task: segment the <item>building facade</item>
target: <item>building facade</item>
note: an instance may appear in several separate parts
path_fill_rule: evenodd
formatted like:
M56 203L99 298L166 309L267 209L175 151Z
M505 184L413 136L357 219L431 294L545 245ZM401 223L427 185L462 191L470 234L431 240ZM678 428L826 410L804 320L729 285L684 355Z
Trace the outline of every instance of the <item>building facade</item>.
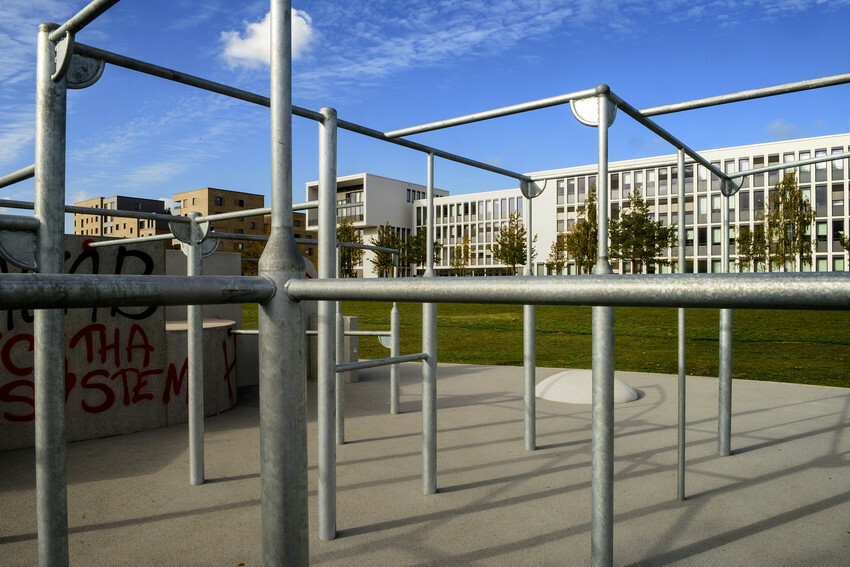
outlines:
M191 212L197 212L204 216L234 211L255 209L264 207L264 196L255 194L208 187L185 192L175 193L173 197L175 202L175 214L186 216ZM213 222L210 231L234 234L266 235L264 220L262 216L247 216ZM240 252L248 241L221 239L218 250L226 252Z
M627 205L629 192L638 191L649 206L651 219L686 230L686 271L699 273L722 272L721 247L726 243L730 253L730 271L739 271L734 242L740 226L754 227L762 222L770 191L782 179L784 170L746 177L740 191L729 200L730 230L724 239L721 227L721 211L725 200L720 191L720 181L704 167L686 159L684 174L685 184L684 219L680 224L677 156L671 155L609 163L609 200L612 219ZM508 215L527 206L518 189L454 196L441 200L435 212L435 238L444 246L438 274L449 274L451 252L466 235L475 250L469 267L475 275L506 273L505 267L494 262L489 248ZM802 270L843 271L848 269L848 257L838 238L848 230L848 159L837 159L817 164L787 169L796 171L798 183L815 212L812 264ZM597 185L597 164L531 173L532 177L546 179L544 192L532 201L532 232L538 236L534 272L539 275L548 273L545 264L552 244L559 234L569 229L582 211L590 188ZM850 150L850 133L704 151L699 154L727 173L841 153ZM418 201L411 221L422 231L426 201ZM670 272L670 265L658 264L646 267L649 272ZM677 248L666 251L667 261L678 259ZM630 268L612 261L613 270L622 273ZM575 273L575 264L570 260L564 273Z
M123 217L113 217L97 215L75 214L74 218L73 233L78 235L101 236L120 238L131 238L169 233L168 222L140 219L131 219ZM161 200L124 196L113 196L109 197L99 197L76 203L75 206L83 207L166 214L170 213L165 202Z
M388 224L395 229L402 242L406 242L415 227L415 201L425 198L426 187L419 185L366 173L337 178L337 224L344 218L348 219L360 233L364 244L370 244L371 239L377 238L378 227ZM366 251L356 269L357 277L376 277L371 260L374 256L373 252ZM318 231L318 213L316 209L307 211L307 228L312 231ZM307 201L318 200L318 181L307 183ZM444 197L448 195L447 191L435 189L435 196ZM410 267L402 266L401 275L408 275L412 273Z

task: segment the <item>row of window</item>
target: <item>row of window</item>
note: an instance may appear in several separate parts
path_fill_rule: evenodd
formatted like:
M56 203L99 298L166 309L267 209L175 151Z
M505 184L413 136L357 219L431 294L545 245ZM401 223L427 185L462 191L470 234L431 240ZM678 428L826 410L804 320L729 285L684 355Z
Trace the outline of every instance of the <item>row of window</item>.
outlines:
M611 199L627 198L628 194L637 189L643 197L661 196L676 193L678 186L678 166L672 165L654 168L610 173L609 186ZM813 158L811 150L768 155L766 160L764 155L710 162L727 174ZM798 168L798 182L802 184L845 180L845 159L837 159L830 162L820 162L814 165L805 165ZM596 186L596 175L590 175L557 180L556 185L557 204L583 202L590 187ZM685 169L685 193L693 193L695 183L698 192L720 189L720 179L700 164L686 164ZM774 186L780 181L785 170L779 170L745 177L741 188L755 187ZM838 146L830 149L823 148L814 151L814 158L826 157L830 154L839 154L845 151L844 147Z
M517 213L521 215L523 210L523 197L509 197L507 198L482 200L469 202L435 205L435 225L445 224L457 222L466 222L503 219L508 219L510 215ZM421 206L416 208L416 226L423 226L427 221L427 207Z

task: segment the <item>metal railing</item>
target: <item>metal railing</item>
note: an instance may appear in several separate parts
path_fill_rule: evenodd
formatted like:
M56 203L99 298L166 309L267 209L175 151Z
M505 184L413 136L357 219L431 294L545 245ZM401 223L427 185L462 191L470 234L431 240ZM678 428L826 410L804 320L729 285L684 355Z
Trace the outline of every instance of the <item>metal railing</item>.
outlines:
M526 365L533 364L533 305L539 303L593 305L593 378L591 564L603 566L613 565L613 305L627 305L722 308L721 335L719 453L728 454L731 418L731 308L850 309L850 277L846 274L793 274L613 276L608 259L608 129L618 108L679 149L680 171L685 153L720 177L726 198L738 190L734 178L717 169L651 120L651 116L850 82L850 74L748 91L638 111L604 85L561 96L386 133L340 120L329 107L316 112L291 106L290 1L271 0L271 86L269 98L78 43L72 37L117 0L95 0L63 25L41 24L37 44L35 165L0 178L0 187L35 176L34 216L38 224L21 221L38 236L37 274L3 275L0 300L6 308L35 308L35 340L40 346L35 357L36 470L39 562L56 566L69 563L65 455L63 349L63 308L79 306L200 304L255 301L260 303L261 495L263 561L265 565L309 564L305 384L305 343L301 299L319 299L319 538L328 540L336 536L334 413L341 411L335 400L339 336L334 346L334 302L343 298L423 302L423 352L406 356L422 359L423 493L436 493L436 426L437 302L501 301L526 305ZM66 83L64 76L72 56L84 56L271 108L271 237L259 264L260 277L198 277L193 267L190 276L92 276L63 274L64 228ZM434 157L439 157L518 179L528 200L543 189L530 177L397 137L570 102L578 121L598 129L599 250L595 276L576 278L492 278L485 287L471 278L436 279L433 266ZM333 280L337 127L427 153L427 263L424 278L375 282ZM314 119L320 126L319 204L320 252L319 280L306 280L292 227L292 115ZM684 313L679 318L680 340L680 498L684 498L684 361L682 343ZM526 446L533 449L533 410L529 412L528 376L526 372ZM189 240L198 245L198 218L189 220ZM728 247L724 247L724 270L728 269ZM728 232L728 213L723 213L723 228Z

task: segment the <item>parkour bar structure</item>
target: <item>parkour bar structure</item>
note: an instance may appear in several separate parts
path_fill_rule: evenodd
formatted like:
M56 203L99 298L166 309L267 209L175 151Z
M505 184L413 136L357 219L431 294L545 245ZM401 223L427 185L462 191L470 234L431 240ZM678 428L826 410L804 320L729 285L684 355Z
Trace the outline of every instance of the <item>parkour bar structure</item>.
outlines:
M291 1L271 0L271 89L269 98L74 42L75 35L118 0L95 0L63 25L42 24L38 31L35 164L0 178L0 187L35 177L34 218L0 216L0 236L12 232L32 239L32 273L0 275L0 308L35 308L35 368L36 472L39 564L52 566L69 564L65 453L63 308L76 307L170 305L259 302L262 557L264 565L309 565L306 399L306 337L302 315L302 300L319 300L319 515L319 538L325 540L336 538L334 413L342 410L334 402L339 386L336 361L334 303L341 300L400 301L423 303L423 353L399 356L397 345L388 361L422 360L422 487L425 495L437 492L436 440L437 304L446 302L524 304L525 385L525 447L534 450L534 304L593 305L593 353L591 565L613 565L613 460L614 306L707 307L721 309L718 454L730 455L732 308L802 309L850 309L850 273L816 273L613 275L608 258L608 135L618 109L678 149L680 169L686 155L720 177L724 196L734 195L747 172L727 175L651 120L651 116L848 83L850 73L642 110L635 109L606 86L385 133L338 119L331 107L315 112L291 105ZM259 276L199 276L192 267L188 276L124 276L63 274L65 187L66 89L88 87L99 78L108 63L271 108L271 235L259 263ZM428 211L434 208L434 159L442 158L518 179L525 198L532 199L543 191L546 182L407 140L403 136L569 103L578 121L598 130L598 262L592 276L490 277L485 287L473 278L435 278L433 269L434 215L427 214L427 265L424 278L362 281L333 278L335 250L336 131L340 128L426 153ZM304 279L304 264L292 230L292 115L317 121L320 130L319 279ZM679 313L679 498L684 498L684 310ZM200 256L205 238L196 218L169 219L187 225L186 242ZM203 461L191 464L190 482L203 481ZM530 206L525 208L529 236L531 232ZM728 216L724 206L723 227L728 232ZM679 193L682 200L685 186L679 175ZM783 163L775 169L794 167L795 163ZM805 163L837 159L834 155Z

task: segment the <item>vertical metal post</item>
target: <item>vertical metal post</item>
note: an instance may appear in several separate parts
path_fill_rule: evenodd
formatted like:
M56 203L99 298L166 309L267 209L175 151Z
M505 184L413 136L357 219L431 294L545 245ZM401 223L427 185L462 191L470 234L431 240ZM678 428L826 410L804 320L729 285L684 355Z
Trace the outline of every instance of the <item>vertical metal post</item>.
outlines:
M344 379L345 373L341 372L337 372L335 376L335 404L336 426L336 441L337 445L343 445L345 436L344 405ZM341 309L341 301L335 302L336 316L336 326L335 333L336 343L335 347L336 353L336 362L342 363L347 361L345 350L345 331L344 318ZM342 277L342 248L337 243L337 277Z
M64 315L61 309L36 310L34 314L34 391L38 550L39 564L43 566L67 565L69 561L66 474L65 388L64 375ZM62 274L64 270L64 220L66 113L66 93L65 78L53 83L51 77L55 70L55 45L47 35L59 26L53 24L40 24L38 31L36 79L35 198L34 213L40 224L37 234L37 262L40 273Z
M260 455L263 562L266 567L285 565L309 565L306 399L306 336L301 305L289 299L283 288L287 280L304 277L304 264L292 231L291 12L291 2L287 0L271 0L271 77L270 100L271 124L271 170L272 224L270 237L259 263L260 275L273 282L279 292L261 306L259 314L260 358Z
M524 369L524 437L525 449L531 451L536 450L536 399L535 395L536 377L536 309L534 305L523 305ZM526 199L527 219L526 225L527 233L527 269L528 275L533 275L533 240L532 199Z
M436 398L437 394L436 373L437 369L437 304L426 302L423 306L423 352L429 356L422 363L422 418L423 422L422 445L423 471L423 494L436 494L437 448L436 438L437 426ZM434 234L434 155L429 153L427 159L427 205L426 266L424 277L428 278L435 277L433 262Z
M400 318L399 314L398 303L394 302L391 310L390 325L391 336L390 337L390 356L395 357L399 356L400 350ZM390 365L390 379L391 383L390 402L390 410L393 415L399 414L399 363ZM393 277L398 277L399 263L399 252L394 253L394 268Z
M320 540L333 540L336 535L336 501L335 384L336 380L335 301L318 301L318 346L317 351L318 389L318 531ZM319 255L318 278L332 278L335 271L336 229L336 202L337 112L331 108L321 108L323 121L319 123Z
M592 314L592 494L591 539L591 564L595 567L611 567L613 563L613 491L614 345L614 307L592 307ZM608 187L608 90L606 86L598 97L599 106L598 119L598 261L593 274L608 274L613 273L608 258L609 196Z
M679 500L685 500L685 494L686 403L686 313L684 308L678 308L678 429L677 452L677 495ZM686 272L684 211L685 207L685 156L684 151L680 149L678 155L678 273Z
M719 316L719 383L718 414L718 455L728 457L731 453L732 372L733 313L731 309L721 309ZM729 261L728 238L730 220L729 219L729 196L723 200L721 215L721 251L722 273L728 273Z
M188 385L189 408L190 485L201 485L205 482L204 463L204 383L203 360L203 307L199 305L187 305L187 314ZM200 215L199 211L189 213L190 244L185 245L187 260L187 276L202 276L201 230L195 219Z

